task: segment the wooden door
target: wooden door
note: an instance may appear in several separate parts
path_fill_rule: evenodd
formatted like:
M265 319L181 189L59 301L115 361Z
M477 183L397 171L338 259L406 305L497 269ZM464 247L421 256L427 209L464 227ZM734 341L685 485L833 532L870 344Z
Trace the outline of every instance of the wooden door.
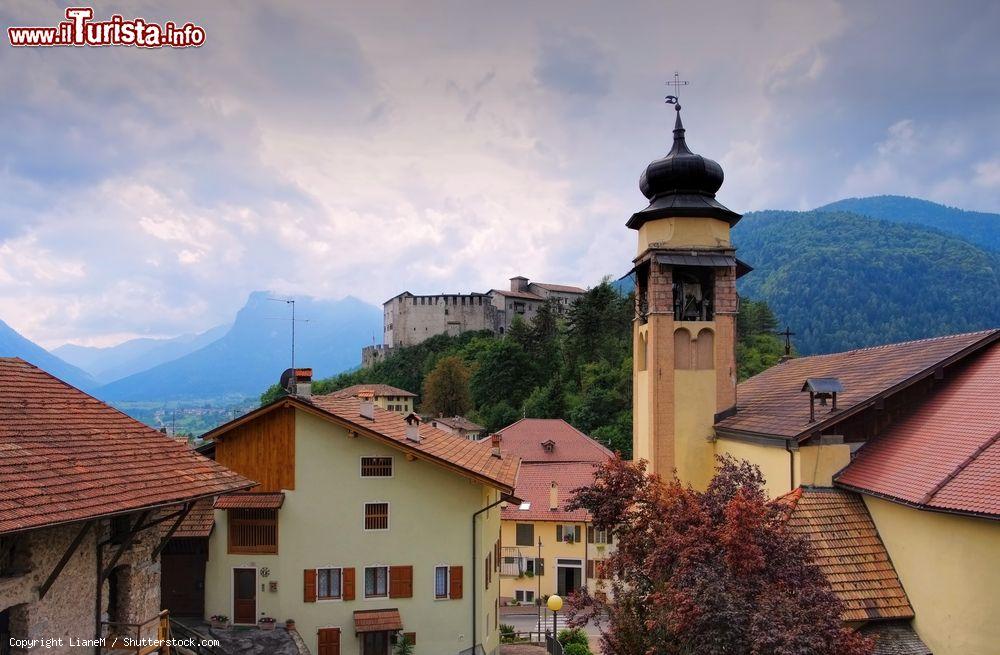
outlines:
M340 628L321 628L318 632L318 655L340 655L340 650L341 632Z
M256 611L256 569L234 569L234 619L234 623L241 624L253 624L257 622Z
M362 650L361 655L389 655L390 637L390 632L384 631L370 632L362 633Z
M205 574L207 555L207 548L196 552L172 552L169 546L161 556L161 604L164 609L168 609L172 615L190 617L204 617ZM201 539L185 539L184 541L208 541Z

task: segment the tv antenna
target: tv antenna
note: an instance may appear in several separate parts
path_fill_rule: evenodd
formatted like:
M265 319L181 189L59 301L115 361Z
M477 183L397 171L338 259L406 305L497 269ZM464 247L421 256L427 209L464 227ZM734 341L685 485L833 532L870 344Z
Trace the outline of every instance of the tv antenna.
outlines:
M291 307L291 318L273 317L267 317L268 320L290 320L291 324L291 369L295 370L295 344L296 322L310 322L310 319L297 319L295 307L296 300L289 298L268 298L269 301L282 302Z

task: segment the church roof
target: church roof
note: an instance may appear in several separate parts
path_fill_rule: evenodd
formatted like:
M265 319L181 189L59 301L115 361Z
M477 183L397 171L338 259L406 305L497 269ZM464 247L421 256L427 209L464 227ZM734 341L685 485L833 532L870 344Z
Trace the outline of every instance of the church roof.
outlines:
M1000 519L1000 374L1000 343L996 343L948 376L931 394L908 414L861 448L850 465L835 478L836 484L925 509L973 514Z
M809 540L814 560L843 604L842 620L857 621L911 618L914 612L872 519L860 496L845 490L826 488L804 488L800 487L776 500L777 504L785 506L788 530Z
M738 385L736 413L716 422L716 431L721 435L731 434L789 439L800 439L825 429L928 376L946 365L952 364L983 347L1000 339L1000 330L990 330L872 347L838 353L790 359ZM837 412L829 412L827 407L817 406L816 422L810 422L809 397L801 391L807 378L837 377L845 390L837 394Z

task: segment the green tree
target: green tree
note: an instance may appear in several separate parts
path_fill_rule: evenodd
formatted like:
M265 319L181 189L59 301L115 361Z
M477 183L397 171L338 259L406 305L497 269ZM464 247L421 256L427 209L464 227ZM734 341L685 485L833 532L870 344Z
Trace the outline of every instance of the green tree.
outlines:
M424 380L421 408L424 413L434 416L463 416L468 413L472 405L469 387L471 373L468 367L460 357L453 355L440 358L435 366Z
M530 359L521 345L514 341L504 339L489 342L479 354L477 358L477 366L472 376L470 385L473 402L480 409L505 401L512 407L520 407L532 389L530 381L525 374L531 367Z
M530 418L565 418L567 409L564 386L560 375L556 373L547 384L535 388L524 403L523 410L523 416Z

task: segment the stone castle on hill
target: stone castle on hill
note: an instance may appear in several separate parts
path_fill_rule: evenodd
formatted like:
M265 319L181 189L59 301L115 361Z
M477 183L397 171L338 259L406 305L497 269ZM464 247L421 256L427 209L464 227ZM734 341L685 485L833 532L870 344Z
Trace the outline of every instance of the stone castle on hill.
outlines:
M455 336L464 332L489 330L501 336L509 328L515 317L519 316L529 322L543 303L550 302L560 313L566 311L571 303L585 293L584 289L572 286L534 282L523 276L510 278L510 290L493 289L485 293L418 295L405 291L383 303L384 313L383 344L362 348L362 366L369 367L388 356L396 348L416 345L433 336L443 334Z

